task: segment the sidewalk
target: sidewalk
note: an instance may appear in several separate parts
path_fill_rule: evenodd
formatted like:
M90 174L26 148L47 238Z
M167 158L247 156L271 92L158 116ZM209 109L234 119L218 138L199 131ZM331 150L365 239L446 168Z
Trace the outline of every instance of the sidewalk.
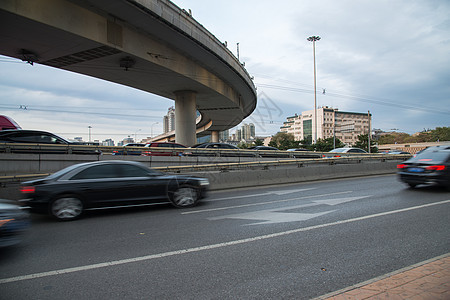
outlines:
M372 300L379 299L389 299L433 300L435 299L450 300L450 253L437 257L391 273L379 277L317 298L318 299L342 300L359 299L357 300L368 299Z

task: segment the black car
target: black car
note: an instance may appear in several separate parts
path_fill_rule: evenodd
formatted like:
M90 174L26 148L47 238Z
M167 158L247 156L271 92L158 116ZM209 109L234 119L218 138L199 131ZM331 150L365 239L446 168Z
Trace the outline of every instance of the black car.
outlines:
M95 147L83 146L79 143L74 142L70 142L52 133L44 131L32 130L4 130L0 131L0 143L10 144L14 143L29 144L33 144L35 145L16 147L9 147L8 152L19 153L53 154L96 154L94 155L101 154L101 151ZM0 148L0 151L6 151L5 148ZM69 146L77 145L79 147L69 147ZM64 145L68 147L60 147Z
M17 205L12 201L0 199L0 247L5 247L14 245L20 242L24 231L28 228L30 224L29 215Z
M252 150L271 150L278 151L280 150L274 147L266 146L254 146L247 149Z
M21 185L21 192L28 197L22 201L31 208L32 212L45 213L49 214L60 220L72 220L80 217L85 210L102 209L115 207L149 205L155 203L170 202L177 207L191 207L197 204L198 200L204 197L209 184L208 179L191 176L177 175L171 175L153 170L139 163L130 161L98 161L73 165L61 170L45 178L26 182Z
M209 143L204 143L192 146L192 148L198 148L215 149L239 149L239 148L233 145L225 143L213 142L207 142Z
M434 147L430 147L399 165L397 165L398 173L400 180L413 188L420 184L428 184L432 183L444 186L450 189L450 146L436 146Z
M191 147L193 149L198 149L201 151L193 151L185 154L188 156L213 156L230 157L234 157L245 156L254 157L256 154L247 153L244 151L239 151L239 148L231 144L216 142L208 142L206 143L198 144Z

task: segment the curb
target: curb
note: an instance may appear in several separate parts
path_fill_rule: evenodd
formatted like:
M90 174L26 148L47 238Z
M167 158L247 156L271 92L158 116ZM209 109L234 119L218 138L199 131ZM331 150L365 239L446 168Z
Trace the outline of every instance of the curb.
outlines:
M365 286L373 283L390 277L422 266L424 265L450 256L450 253L448 253L414 264L392 272L385 274L363 282L332 292L312 299L313 300L321 300L336 296Z

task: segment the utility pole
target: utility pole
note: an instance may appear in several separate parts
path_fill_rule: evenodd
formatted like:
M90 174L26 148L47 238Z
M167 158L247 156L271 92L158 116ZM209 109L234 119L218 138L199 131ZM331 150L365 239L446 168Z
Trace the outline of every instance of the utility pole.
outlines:
M314 126L314 143L318 142L317 141L317 105L316 86L316 73L315 46L315 42L320 40L321 38L318 36L310 36L312 37L308 37L307 40L312 42L313 44L313 48L314 68Z
M337 148L336 147L336 111L333 107L333 149Z

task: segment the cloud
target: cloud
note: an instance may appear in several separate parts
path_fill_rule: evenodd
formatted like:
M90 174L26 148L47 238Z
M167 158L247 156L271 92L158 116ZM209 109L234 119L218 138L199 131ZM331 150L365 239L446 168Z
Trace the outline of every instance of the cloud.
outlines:
M409 133L439 126L449 126L450 80L450 2L443 0L418 1L394 0L329 0L307 1L286 0L281 2L265 0L231 1L174 0L175 4L185 9L191 9L194 18L222 42L227 41L228 47L236 56L239 42L239 57L253 77L259 93L272 100L282 113L261 118L265 108L261 99L254 114L244 121L256 123L256 133L267 135L276 133L286 117L313 108L313 45L306 40L308 36L317 35L323 37L316 45L317 83L317 104L335 107L345 111L366 112L370 110L373 115L373 127L384 129L398 128ZM149 134L151 124L160 123L152 128L154 132L162 132L162 117L175 102L151 94L97 79L35 64L33 67L24 63L13 63L11 59L0 59L0 96L3 114L9 114L24 127L38 127L56 132L87 132L87 125L93 126L93 132L109 134L119 141L120 134L130 134L136 131ZM42 110L30 113L19 109L22 103ZM56 113L47 111L56 108L61 111Z

